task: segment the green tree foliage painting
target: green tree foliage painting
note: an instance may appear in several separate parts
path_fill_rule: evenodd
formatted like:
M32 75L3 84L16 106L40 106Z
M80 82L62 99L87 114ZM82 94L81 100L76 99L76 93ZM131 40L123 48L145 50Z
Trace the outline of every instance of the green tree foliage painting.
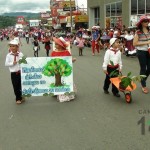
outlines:
M43 73L44 75L49 77L54 76L55 76L55 86L63 86L61 79L62 76L65 77L69 76L72 72L72 68L66 60L58 58L54 58L56 59L52 59L49 61L47 63L44 67Z

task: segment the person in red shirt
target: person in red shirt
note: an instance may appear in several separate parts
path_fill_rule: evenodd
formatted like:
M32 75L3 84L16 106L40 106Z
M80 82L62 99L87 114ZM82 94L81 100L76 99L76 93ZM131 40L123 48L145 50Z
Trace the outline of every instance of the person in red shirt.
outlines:
M71 56L71 54L67 49L68 44L67 43L62 37L58 38L54 37L53 40L55 43L55 47L56 49L52 51L51 55L52 57L59 56ZM72 61L75 62L76 60L76 58L73 58Z
M67 49L68 44L67 43L62 37L58 38L55 38L54 36L53 40L55 43L55 47L56 49L52 51L51 56L52 57L67 56L71 56L71 54ZM70 95L60 94L62 95L57 95L57 98L59 102L60 102L71 101L69 100L75 99L75 95ZM75 62L76 60L76 58L74 58L73 57L72 62ZM74 91L76 91L75 86L74 87Z
M47 58L49 56L49 52L51 49L51 45L50 47L51 42L50 41L50 37L46 35L43 40L44 41L42 41L44 45L45 43L45 47Z
M113 29L110 29L109 33L108 31L108 36L110 36L110 38L113 38L113 33L114 33Z
M52 51L51 55L52 57L59 56L71 56L70 52L66 49L68 45L67 44L63 38L62 37L58 38L55 38L54 36L53 40L55 43L55 47L56 49Z

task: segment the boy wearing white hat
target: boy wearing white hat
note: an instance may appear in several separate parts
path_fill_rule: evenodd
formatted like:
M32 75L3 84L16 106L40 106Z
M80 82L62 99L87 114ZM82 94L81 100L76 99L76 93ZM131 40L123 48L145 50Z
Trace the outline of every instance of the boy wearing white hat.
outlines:
M110 83L111 83L110 80L110 76L109 76L112 71L116 70L117 73L121 72L122 68L121 51L120 53L119 47L119 43L120 45L119 39L115 38L111 38L110 41L110 47L106 52L104 57L104 61L102 66L103 70L106 75L106 77L104 83L103 89L105 94L109 94L109 91L108 91ZM112 92L114 96L119 97L120 97L119 91L116 87L116 86L112 84ZM113 62L113 66L112 64L111 62ZM117 76L112 76L115 77Z
M19 45L18 41L14 40L13 40L9 42L10 51L7 55L6 57L5 66L8 66L11 74L11 79L14 91L16 98L16 104L21 104L23 102L21 88L21 81L20 66L19 61L23 56L23 54L22 53L18 51L19 47Z

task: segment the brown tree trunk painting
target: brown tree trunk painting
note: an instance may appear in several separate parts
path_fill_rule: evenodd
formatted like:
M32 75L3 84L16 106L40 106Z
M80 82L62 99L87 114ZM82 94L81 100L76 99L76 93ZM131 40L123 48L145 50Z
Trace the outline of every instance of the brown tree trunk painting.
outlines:
M62 86L61 80L61 76L60 73L56 73L58 74L55 74L55 86Z

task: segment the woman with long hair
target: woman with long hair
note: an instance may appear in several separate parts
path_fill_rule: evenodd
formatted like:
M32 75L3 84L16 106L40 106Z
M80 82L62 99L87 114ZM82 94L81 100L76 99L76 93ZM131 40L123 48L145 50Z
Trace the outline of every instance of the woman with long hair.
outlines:
M137 49L137 56L139 61L140 67L140 75L144 75L147 77L143 79L141 81L142 88L142 92L146 94L149 92L146 84L146 81L150 73L150 51L148 51L148 49L150 45L150 31L148 25L150 21L150 20L147 16L143 15L143 17L142 15L137 23L137 26L138 30L136 32L134 37L133 44Z

